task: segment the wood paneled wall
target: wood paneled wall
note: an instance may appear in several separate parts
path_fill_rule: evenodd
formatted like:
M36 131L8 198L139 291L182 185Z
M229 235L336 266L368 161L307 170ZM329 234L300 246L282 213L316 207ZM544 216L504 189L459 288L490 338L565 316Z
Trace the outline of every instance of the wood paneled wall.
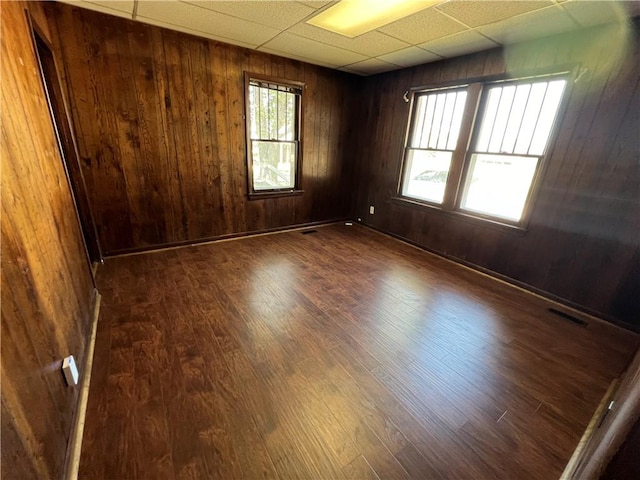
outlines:
M62 357L73 354L80 366L84 364L94 287L71 195L50 117L23 2L3 2L1 16L1 73L2 129L0 146L2 178L1 198L2 202L1 315L2 349L1 357L2 479L62 479L67 448L79 389L67 387L60 370ZM28 5L39 22L44 18L39 5Z
M47 5L61 69L66 79L82 165L103 252L107 253L344 217L350 214L351 182L351 128L353 76L299 62L159 28L58 4ZM243 70L306 82L303 142L302 196L248 201L245 146Z
M359 133L356 214L364 223L403 237L429 249L497 273L609 318L640 328L640 172L638 133L640 129L639 55L636 24L627 28L619 26L595 28L576 34L563 35L502 50L494 50L372 77L367 80L361 94L363 130ZM389 201L395 197L409 107L401 97L410 87L505 73L516 76L531 70L560 68L579 64L588 69L571 89L567 110L562 119L534 207L528 232L521 234L427 208L412 208ZM375 205L375 215L369 215L369 205ZM625 45L618 41L627 38Z

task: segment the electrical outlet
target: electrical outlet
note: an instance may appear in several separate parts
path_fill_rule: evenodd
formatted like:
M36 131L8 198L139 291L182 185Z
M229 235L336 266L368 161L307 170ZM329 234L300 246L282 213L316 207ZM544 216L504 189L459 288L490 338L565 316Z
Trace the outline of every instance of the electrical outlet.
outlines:
M79 376L77 368L74 359L72 355L71 355L63 359L62 369L64 374L64 376L68 386L72 386L77 385Z
M374 214L375 209L373 205L372 204L369 208L369 212L370 214Z

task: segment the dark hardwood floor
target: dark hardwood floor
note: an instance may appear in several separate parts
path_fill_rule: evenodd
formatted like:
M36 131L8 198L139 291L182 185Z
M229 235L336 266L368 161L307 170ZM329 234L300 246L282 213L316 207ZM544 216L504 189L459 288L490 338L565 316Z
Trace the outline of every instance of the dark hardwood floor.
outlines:
M242 478L459 478L558 479L610 381L627 365L639 342L636 335L596 320L584 328L547 311L548 302L358 225L330 225L306 235L296 231L111 259L98 272L99 289L103 295L80 469L81 479Z

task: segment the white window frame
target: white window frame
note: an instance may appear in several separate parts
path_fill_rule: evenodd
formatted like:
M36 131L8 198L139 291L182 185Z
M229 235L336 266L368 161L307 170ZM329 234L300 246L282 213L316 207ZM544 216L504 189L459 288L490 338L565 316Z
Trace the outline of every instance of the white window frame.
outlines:
M409 117L406 130L403 156L398 175L397 194L394 200L419 207L424 207L516 229L525 230L530 219L532 208L542 175L546 166L546 161L554 145L558 127L563 117L570 91L572 71L567 70L560 72L527 75L517 79L493 78L476 79L429 87L418 87L411 89ZM547 136L544 150L535 155L538 160L520 218L514 219L470 209L463 207L463 201L469 189L468 185L473 155L485 153L477 150L478 142L484 114L488 99L488 93L492 87L518 85L529 83L551 82L560 79L567 81ZM422 95L447 89L464 89L468 92L465 110L457 144L451 163L442 203L433 202L408 195L404 184L407 180L408 155L412 147L410 142L415 127L417 99Z

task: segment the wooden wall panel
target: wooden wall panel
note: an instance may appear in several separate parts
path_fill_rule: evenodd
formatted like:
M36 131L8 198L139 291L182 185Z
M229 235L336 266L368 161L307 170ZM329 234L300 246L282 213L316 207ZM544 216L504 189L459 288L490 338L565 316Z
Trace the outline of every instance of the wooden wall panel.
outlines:
M0 146L2 177L1 195L2 199L1 320L2 342L1 364L2 384L2 478L62 478L67 447L78 397L78 388L67 388L60 369L62 357L73 354L79 365L83 365L90 326L93 283L69 187L58 148L45 96L25 11L26 4L19 2L3 2L1 15L2 129ZM44 18L38 4L30 7L36 20Z
M352 95L356 78L347 74L151 26L57 4L47 6L55 48L68 91L83 169L103 251L108 253L344 217L351 212L351 168L344 165L352 161ZM302 196L248 201L244 115L244 70L306 82L303 142L304 147L302 185L305 191Z
M357 175L356 214L364 223L406 238L431 250L500 274L603 316L640 329L640 302L638 294L640 271L640 151L638 137L640 126L639 54L636 24L627 29L614 26L595 28L576 34L558 36L502 50L494 50L368 78L363 89L361 118L364 131L359 133ZM535 204L528 232L520 234L426 208L414 208L389 201L395 197L409 107L402 99L403 92L414 86L506 73L516 76L533 69L552 69L568 65L583 65L589 70L572 88L566 113L562 119ZM613 40L627 36L627 45L612 44ZM368 215L369 205L375 205L375 215Z

